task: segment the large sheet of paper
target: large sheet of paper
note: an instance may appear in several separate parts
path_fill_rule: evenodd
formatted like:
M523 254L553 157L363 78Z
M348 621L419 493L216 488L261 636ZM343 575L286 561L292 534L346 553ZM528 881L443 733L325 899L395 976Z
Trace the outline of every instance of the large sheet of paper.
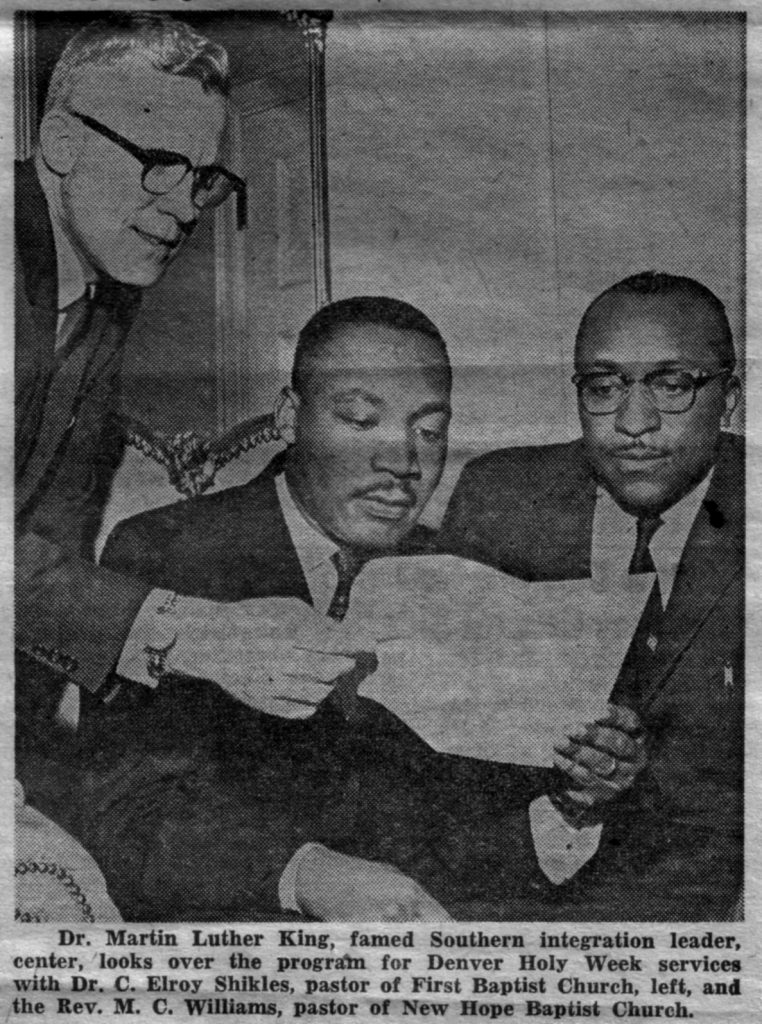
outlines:
M362 684L360 692L382 703L412 727L437 750L506 762L551 765L554 742L570 724L593 720L604 707L651 588L653 575L529 584L479 564L447 555L381 559L366 566L354 586L347 622L378 636L379 669Z

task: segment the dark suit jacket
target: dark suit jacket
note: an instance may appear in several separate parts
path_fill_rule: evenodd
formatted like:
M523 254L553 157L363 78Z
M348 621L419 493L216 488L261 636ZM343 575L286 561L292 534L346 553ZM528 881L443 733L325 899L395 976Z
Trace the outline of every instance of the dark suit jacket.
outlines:
M305 841L314 840L355 855L392 862L420 881L455 911L463 900L480 900L497 885L504 894L535 880L538 873L525 813L537 785L531 772L436 754L414 733L377 703L359 697L348 722L331 697L307 722L289 722L246 710L213 685L178 681L155 691L160 707L144 718L156 727L164 712L170 725L160 745L176 759L196 745L184 763L176 763L159 818L135 808L134 794L103 816L91 843L122 912L133 918L175 919L282 918L276 896L278 877L291 855ZM269 596L294 596L311 604L309 591L277 497L275 478L284 461L278 456L260 476L245 485L136 516L117 526L106 545L102 560L115 571L132 574L149 584L222 601ZM417 554L433 550L433 533L418 527L397 554ZM155 732L146 748L155 761ZM114 843L114 825L126 841Z
M90 322L66 359L55 354L58 288L55 247L46 202L31 162L16 167L16 364L16 479L16 709L19 774L26 786L28 799L58 819L51 787L55 773L44 768L37 772L30 763L49 746L55 755L61 743L52 722L63 688L69 680L95 693L110 675L133 620L147 592L144 586L94 566L91 546L104 497L105 481L114 464L113 434L108 424L116 399L123 342L137 310L138 291L103 280ZM61 793L62 801L71 802L71 794Z
M738 893L742 878L744 614L744 451L742 438L723 434L710 487L686 543L665 616L664 629L653 668L644 684L637 681L643 637L636 634L613 689L612 700L635 707L651 736L650 765L629 796L613 808L597 855L571 886L559 891L556 906L527 905L528 916L592 919L710 919L725 916ZM580 443L495 451L466 465L443 521L440 542L445 549L470 556L527 580L562 580L589 576L596 487Z

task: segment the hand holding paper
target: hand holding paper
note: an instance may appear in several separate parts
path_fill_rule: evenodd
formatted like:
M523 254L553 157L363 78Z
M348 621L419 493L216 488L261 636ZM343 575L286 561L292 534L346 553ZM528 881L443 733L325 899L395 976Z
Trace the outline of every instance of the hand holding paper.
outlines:
M332 622L295 598L264 598L224 604L184 597L178 599L172 625L178 639L169 653L167 671L213 680L234 697L253 708L285 718L305 718L310 716L338 683L355 672L359 652L372 652L375 641L366 634Z

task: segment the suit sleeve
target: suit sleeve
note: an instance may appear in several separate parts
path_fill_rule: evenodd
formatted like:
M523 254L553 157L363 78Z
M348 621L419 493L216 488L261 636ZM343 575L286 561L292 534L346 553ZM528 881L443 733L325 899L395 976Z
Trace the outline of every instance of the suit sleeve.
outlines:
M97 692L113 670L132 624L150 589L139 582L64 553L59 546L32 532L17 537L15 558L16 634L18 648L24 656L66 681L71 681L92 692Z
M484 489L479 468L471 463L465 466L458 480L447 507L438 535L438 544L441 550L451 554L482 560L485 554L483 540L480 544L479 517L479 502L477 496L483 494Z
M100 560L100 564L108 569L143 581L146 585L163 586L163 580L166 574L165 567L164 532L161 521L150 514L143 514L117 524L106 540Z

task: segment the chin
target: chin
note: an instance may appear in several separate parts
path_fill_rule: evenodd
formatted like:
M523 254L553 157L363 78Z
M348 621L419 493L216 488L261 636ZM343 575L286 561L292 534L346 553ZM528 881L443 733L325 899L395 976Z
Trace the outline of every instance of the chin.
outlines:
M122 284L140 288L147 288L159 282L169 264L164 263L160 265L155 264L138 267L122 267L104 268L106 273L113 279Z
M658 514L674 503L674 498L671 493L667 493L662 489L645 485L637 487L629 487L616 489L612 488L611 492L617 502L626 510L635 515L643 515Z
M412 530L412 525L407 524L392 530L372 525L366 529L357 532L349 542L354 546L370 551L381 553L396 548Z

